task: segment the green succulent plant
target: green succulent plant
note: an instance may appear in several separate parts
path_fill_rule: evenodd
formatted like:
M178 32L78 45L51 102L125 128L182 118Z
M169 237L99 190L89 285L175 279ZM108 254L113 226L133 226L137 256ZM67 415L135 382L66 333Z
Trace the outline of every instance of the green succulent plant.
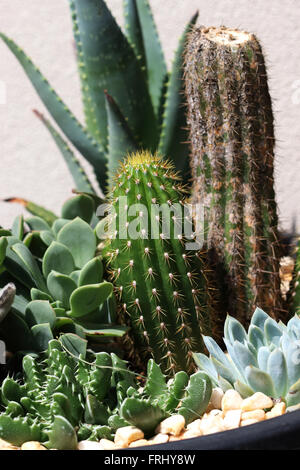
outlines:
M203 262L199 247L194 239L189 239L185 223L189 216L184 210L184 193L180 177L174 173L174 169L171 164L148 152L133 153L119 169L110 198L110 213L107 217L109 229L103 254L108 261L108 268L119 299L118 303L122 323L130 326L128 341L131 355L143 365L146 358L153 357L155 361L161 365L163 371L171 376L177 370L193 371L195 366L192 357L192 351L204 349L201 332L211 332L210 327L214 320L206 310L207 295L205 266ZM193 241L196 249L187 246ZM103 219L99 224L102 228Z
M291 290L291 298L292 310L298 314L300 313L300 259L300 240L298 240L295 252L295 263L293 276L293 280Z
M41 362L29 355L25 356L23 360L24 381L17 381L8 377L3 383L1 389L1 402L4 410L0 415L0 437L16 445L20 445L24 442L33 440L40 441L50 448L63 449L76 449L78 440L98 440L102 438L113 439L115 431L120 427L131 425L138 426L148 436L152 436L156 427L164 418L175 412L183 415L187 423L199 417L205 410L210 398L212 389L210 380L205 373L198 372L190 377L184 372L177 373L171 383L167 383L159 367L151 359L148 364L148 375L144 386L140 389L140 383L124 361L114 354L102 352L94 354L86 349L86 341L73 334L66 334L61 337L61 341L51 340Z
M112 339L123 335L127 328L116 324L116 308L112 284L103 279L104 270L101 255L97 251L98 241L93 228L90 224L94 217L94 200L89 196L82 193L66 201L62 209L62 217L56 218L52 224L37 216L29 217L24 221L22 216L18 217L13 224L12 231L0 237L1 254L0 277L0 288L7 285L2 294L2 306L0 306L0 338L4 340L10 352L30 351L40 352L46 349L49 341L63 332L72 332L89 339L94 343L110 343ZM12 299L12 290L11 283L15 286L16 293Z
M262 309L257 308L252 317L248 332L244 328L237 320L232 317L228 316L224 326L224 341L228 354L225 354L212 338L205 336L204 341L210 356L209 358L201 353L195 353L194 358L198 366L208 374L214 385L218 385L224 390L234 387L244 398L256 392L261 392L271 397L284 399L289 407L300 403L300 351L299 346L300 342L300 318L296 315L288 321L286 325L282 322L277 322L269 316Z
M188 151L185 111L185 100L182 93L183 87L183 54L187 35L197 18L196 13L186 28L178 46L171 71L168 72L153 17L147 0L124 0L125 27L123 32L108 9L104 0L69 0L76 46L86 124L85 127L78 121L41 73L20 47L1 32L0 36L19 61L49 112L65 136L92 166L101 189L105 194L114 171L128 152L140 149L158 150L161 155L172 159L176 168L188 173ZM51 133L63 156L74 179L77 189L84 191L89 190L92 186L65 140L41 114L37 113Z

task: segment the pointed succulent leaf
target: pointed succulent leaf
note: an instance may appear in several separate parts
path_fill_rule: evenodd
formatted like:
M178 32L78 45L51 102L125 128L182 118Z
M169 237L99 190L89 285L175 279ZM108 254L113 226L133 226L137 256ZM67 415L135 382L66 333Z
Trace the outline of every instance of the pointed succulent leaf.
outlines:
M77 216L74 220L66 224L59 232L57 238L58 241L68 247L71 252L77 268L82 268L92 257L93 259L96 249L96 238L91 226Z
M86 222L89 223L91 222L93 215L95 211L95 205L94 201L91 197L84 194L80 194L74 197L73 197L65 202L62 208L61 217L67 219L73 220L77 217L79 217Z
M263 331L255 325L253 325L251 324L249 328L248 334L249 340L256 350L257 352L259 349L259 348L265 345L265 337Z
M275 398L284 397L287 391L288 385L288 374L286 361L284 355L280 349L275 349L270 355L268 359L267 368L267 372L272 378L274 384L274 388L276 393Z
M71 310L70 315L73 317L81 317L93 311L98 307L111 295L113 290L113 285L110 283L104 282L99 284L92 284L84 286L79 287L75 289L70 298L70 306Z
M187 41L187 37L193 26L197 22L198 12L191 19L186 28L180 40L174 59L170 76L167 83L166 100L164 106L164 111L159 146L159 153L164 156L171 157L175 164L176 168L186 174L189 168L189 147L186 143L188 139L188 135L186 119L186 107L184 91L183 69L184 53Z
M25 317L27 322L30 327L36 324L49 323L50 327L53 328L56 321L56 317L55 313L48 300L34 300L27 304L25 313Z
M130 424L142 430L146 436L151 436L160 422L167 417L166 413L157 405L151 403L147 401L136 398L131 397L125 399L120 408L120 417Z
M279 346L282 333L281 329L277 325L276 321L269 317L265 322L264 325L264 332L266 337L269 344L271 343L275 345L275 346Z
M235 357L238 358L239 363L243 371L246 367L251 365L256 367L258 365L255 357L247 347L243 344L237 341L235 341L233 345L233 349L235 354Z
M246 331L242 325L238 320L228 315L225 321L224 330L225 338L229 340L231 342L232 346L236 341L240 343L245 343L243 342L247 340L247 335Z
M51 271L47 278L47 285L50 292L53 298L62 302L62 303L65 308L69 308L70 298L71 294L77 287L74 281L68 276L55 271Z
M203 339L206 347L211 355L217 359L220 363L222 363L229 369L231 368L231 364L222 350L218 345L215 340L208 336L203 336Z
M42 114L35 110L36 115L47 128L61 153L70 172L77 189L81 191L94 191L91 183L83 167L67 143L55 129L52 125L49 120L45 118ZM104 173L102 177L98 179L100 186L104 183Z
M53 339L53 334L50 326L49 323L45 323L41 324L37 324L33 326L32 325L31 331L34 339L35 347L36 350L41 352L46 350L48 346L49 341Z
M201 353L193 353L193 357L196 364L199 368L201 370L205 371L209 376L215 385L217 382L218 378L218 374L213 364L213 363L205 354Z
M97 340L101 340L101 338L109 337L113 337L120 338L124 336L127 331L128 333L128 327L124 326L113 326L100 324L94 325L87 324L81 323L84 333L86 337L91 339L96 342Z
M96 258L91 259L82 269L80 272L78 281L78 285L81 286L92 284L97 284L101 283L103 276L103 265L101 259L98 257L94 257Z
M109 391L111 386L112 368L112 360L109 354L105 352L101 352L96 354L96 359L90 373L89 391L93 395L101 402L105 399Z
M247 377L248 385L256 392L261 392L267 395L267 396L274 397L276 393L275 394L274 384L269 374L257 368L252 366L248 366L245 371L246 379Z
M85 74L81 74L82 84L85 90L86 97L92 104L93 116L89 112L87 124L94 136L106 147L107 143L107 118L103 91L106 90L115 99L130 127L135 138L147 148L157 141L157 131L153 109L146 82L138 61L132 48L103 0L91 0L84 2L77 0L72 0L71 5L73 17L76 22L76 32L75 39L79 45L80 59L80 67ZM142 114L144 119L139 119Z
M267 346L263 346L262 348L261 346L258 352L257 359L259 368L266 372L267 370L267 365L269 356L271 352L269 348Z
M219 385L221 389L222 389L224 393L228 390L233 388L231 383L227 381L227 380L220 376L218 382L218 387Z
M49 448L60 450L77 450L78 443L76 433L74 428L67 419L62 416L55 416L55 417L50 429L47 432L49 440L45 445Z
M221 376L227 381L233 385L234 381L236 380L236 376L235 375L230 368L227 367L222 363L214 357L212 357L211 360L219 376Z
M23 239L24 235L24 220L23 215L18 215L14 220L12 224L12 229L11 229L13 237L14 236L15 236L21 240Z
M150 397L151 401L162 398L167 394L168 389L165 376L162 372L159 366L155 363L153 359L149 359L147 366L147 380L144 389L145 394Z
M263 332L264 330L264 326L265 322L269 317L263 310L257 307L252 317L251 321L251 325L254 325L261 329Z
M126 120L113 98L107 93L105 93L105 104L107 113L108 125L108 171L110 184L112 183L114 175L120 164L123 161L127 154L137 150L137 145Z
M128 426L131 424L122 417L117 414L114 414L110 416L108 420L108 424L111 429L115 431L116 430L122 427Z
M178 413L184 416L186 424L188 424L194 420L200 418L206 409L212 394L212 384L208 376L203 372L197 372L190 376L189 384L186 390L186 396L181 400L181 404L178 410Z
M289 336L284 334L282 338L281 345L282 350L286 361L287 368L288 382L289 387L296 382L300 377L300 343L298 340L292 341Z
M70 222L70 220L69 219L65 219L59 218L53 223L52 230L53 232L56 238L59 232L64 226Z

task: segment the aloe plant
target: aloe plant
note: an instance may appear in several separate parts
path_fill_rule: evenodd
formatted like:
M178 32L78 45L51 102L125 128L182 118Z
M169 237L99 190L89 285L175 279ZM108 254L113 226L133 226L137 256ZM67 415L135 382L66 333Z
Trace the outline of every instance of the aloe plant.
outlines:
M3 383L1 389L1 402L4 410L0 415L0 437L16 445L20 445L24 442L34 440L39 441L49 448L65 449L76 449L78 440L98 440L102 438L113 440L116 429L123 426L134 425L142 429L147 436L153 435L156 427L163 419L174 413L183 414L187 424L202 415L208 404L212 389L210 380L205 373L199 372L190 377L184 372L177 373L172 382L167 384L164 376L157 365L151 359L148 364L148 374L144 387L140 387L141 383L123 360L114 354L102 352L96 354L86 349L86 341L73 334L62 335L61 341L51 340L42 360L38 360L29 355L25 356L23 360L24 379L20 382L8 377Z
M209 358L201 353L195 353L194 357L199 368L208 374L214 385L220 386L224 391L230 388L235 388L244 398L256 392L261 392L271 397L284 399L288 406L298 405L300 401L300 363L299 359L300 319L297 315L290 319L286 325L282 322L277 322L258 307L252 317L248 332L235 318L228 316L224 326L224 341L228 355L225 354L212 338L205 336L204 341L210 356Z
M37 216L29 217L24 221L22 216L16 218L10 233L0 237L1 260L0 286L4 288L1 295L0 316L0 335L11 352L28 351L42 351L46 349L49 341L63 332L73 332L94 342L110 343L112 339L123 335L127 328L116 324L116 309L112 283L103 280L104 270L101 256L97 251L98 240L90 223L93 219L95 206L93 199L85 194L80 194L68 200L63 206L61 217L57 217L52 224Z
M86 177L82 177L82 169L68 145L69 140L92 166L101 189L105 194L114 171L127 152L139 149L159 150L160 154L172 158L176 168L188 173L188 151L182 76L183 53L188 32L197 19L197 13L189 22L179 43L171 71L167 69L153 17L147 0L124 0L125 32L121 30L103 0L69 0L72 18L85 115L85 127L78 121L31 60L22 49L2 32L0 36L17 58L49 112L60 128L65 137L55 130L50 121L37 112L54 139L73 176L76 187L82 191L90 191L92 185Z

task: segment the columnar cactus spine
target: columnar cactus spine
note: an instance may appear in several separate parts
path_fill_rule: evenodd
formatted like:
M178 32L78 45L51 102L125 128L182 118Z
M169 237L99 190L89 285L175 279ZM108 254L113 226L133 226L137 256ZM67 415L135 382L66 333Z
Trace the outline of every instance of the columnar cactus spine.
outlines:
M273 184L274 136L272 107L268 89L266 69L261 48L254 34L222 28L195 28L190 35L185 58L185 73L191 146L191 164L194 182L194 201L204 204L204 223L208 260L214 271L219 289L219 305L214 305L222 316L227 312L247 323L254 308L259 306L267 311L271 316L283 316L279 272L279 247L277 229L277 218Z
M107 251L113 280L120 298L123 321L128 322L131 326L132 354L137 358L153 357L155 361L161 365L164 371L171 375L178 370L193 371L192 351L202 350L201 326L206 327L205 271L199 251L187 252L185 248L185 237L176 228L183 226L183 216L167 212L176 204L182 207L183 201L183 191L171 164L145 152L132 155L120 169L111 198L111 205L115 212L116 232L109 241ZM129 212L137 204L143 204L136 207L138 215L129 216L126 226L128 231L122 240L120 230L124 208L121 204L122 196L127 198L125 202ZM139 224L139 235L136 239L130 232L131 223ZM164 229L163 222L170 221L169 239ZM161 216L153 210L155 205L160 205L162 210ZM156 234L154 227L158 228Z

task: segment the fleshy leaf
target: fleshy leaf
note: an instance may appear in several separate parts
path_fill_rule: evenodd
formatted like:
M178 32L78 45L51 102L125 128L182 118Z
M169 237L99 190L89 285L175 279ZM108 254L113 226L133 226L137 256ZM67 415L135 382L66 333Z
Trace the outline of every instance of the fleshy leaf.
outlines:
M55 271L51 271L47 279L47 285L50 292L54 299L61 301L65 308L69 308L69 303L71 294L77 287L75 283L69 276L59 273Z
M77 217L77 218L65 225L59 232L57 238L58 241L68 247L71 252L77 268L81 268L94 256L96 249L96 238L94 232L90 226L85 222L81 219Z
M92 284L84 286L78 287L72 294L70 298L70 306L71 310L70 315L73 317L81 317L93 311L103 303L112 294L113 288L111 283L104 282L99 284Z
M90 196L84 194L80 194L68 200L63 204L61 215L63 219L68 219L72 220L79 217L86 222L89 223L91 222L93 215L95 211L95 204L93 200Z
M75 268L74 260L70 251L65 245L55 241L51 243L51 244L44 254L42 266L44 276L47 277L52 270L56 271L60 273L69 275Z
M81 286L92 284L98 284L102 281L103 275L103 265L101 259L98 257L96 257L92 259L81 269L78 280L78 285Z

